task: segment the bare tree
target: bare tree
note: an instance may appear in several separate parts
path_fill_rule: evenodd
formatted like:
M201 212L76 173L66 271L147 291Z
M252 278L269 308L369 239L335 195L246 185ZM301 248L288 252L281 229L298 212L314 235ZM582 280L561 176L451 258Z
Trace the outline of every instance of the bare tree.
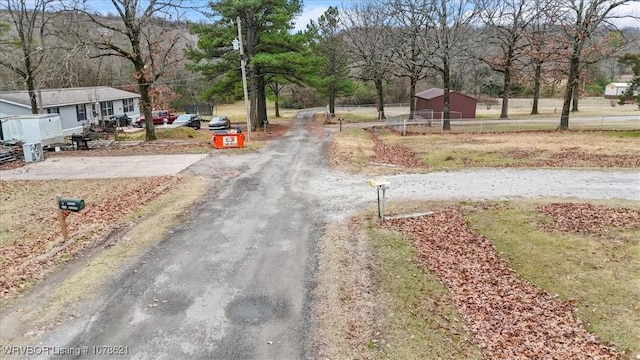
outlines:
M482 57L484 61L494 70L502 74L503 78L501 118L508 118L508 105L514 72L521 70L524 65L522 61L523 54L529 44L523 40L526 33L525 31L539 16L546 6L543 2L526 0L487 0L483 6L483 10L479 12L480 17L491 33L487 38L488 44L492 45L498 50L496 55Z
M428 75L428 66L423 57L424 55L420 48L422 41L421 37L424 36L428 13L430 10L430 0L390 0L386 6L389 7L390 16L393 18L395 27L389 45L392 52L393 65L397 71L395 75L401 77L407 77L409 80L410 91L409 95L410 109L410 119L414 119L416 86L419 81L425 79Z
M55 0L7 0L0 5L0 10L7 11L11 19L13 29L6 27L0 39L0 65L18 75L25 84L29 95L32 113L36 115L39 111L37 92L39 85L39 77L48 49L46 40L49 35L47 24L49 18L47 14Z
M392 59L388 46L390 38L392 22L387 15L383 4L361 0L354 2L350 8L342 10L345 15L345 38L350 45L348 50L354 66L358 71L357 76L360 80L373 82L375 86L377 95L377 107L379 118L385 118L383 84L389 75Z
M445 0L435 0L431 4L427 19L427 24L420 48L424 51L424 59L430 67L442 76L444 95L443 122L443 130L451 130L450 117L450 96L452 68L456 62L463 61L471 54L474 47L479 40L468 37L474 27L474 22L477 16L478 9L474 1L470 0L449 1Z
M572 101L577 93L581 66L585 56L585 49L597 30L602 26L606 27L611 25L610 21L618 16L613 14L614 10L622 6L636 0L563 0L559 4L565 15L563 21L565 31L565 35L570 42L570 55L568 73L561 116L559 130L565 130L569 128L569 114Z
M79 42L91 49L87 54L88 58L115 57L126 59L133 65L137 87L141 97L140 102L141 111L145 118L145 141L157 140L152 117L152 97L153 87L159 78L168 74L182 61L182 51L178 48L183 35L182 30L173 22L180 19L183 9L182 0L152 0L141 2L134 0L110 0L117 15L115 19L98 15L88 6L91 2L81 1L73 2L67 9L69 21L79 26L71 27L76 31L75 35ZM76 32L91 29L93 34L98 33L97 38Z

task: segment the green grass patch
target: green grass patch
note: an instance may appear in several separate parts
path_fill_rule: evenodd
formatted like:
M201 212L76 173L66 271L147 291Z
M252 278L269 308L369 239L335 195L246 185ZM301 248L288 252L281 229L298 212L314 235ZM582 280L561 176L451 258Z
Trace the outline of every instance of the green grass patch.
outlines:
M468 218L472 229L491 239L498 251L511 265L520 277L553 294L558 294L562 299L575 301L578 318L582 320L587 329L604 341L610 342L632 354L640 354L640 309L638 301L640 293L640 231L621 231L614 229L605 237L542 231L538 225L550 219L535 212L536 203L518 202L484 210L476 209L470 211Z
M609 132L604 132L606 135L618 138L640 138L640 131L613 131Z
M381 296L385 299L383 330L384 337L383 358L396 359L408 359L417 357L431 359L481 359L481 351L471 341L471 337L463 328L464 323L451 300L448 292L434 273L417 268L416 255L411 243L398 232L371 227L368 232L377 266L376 273Z
M457 169L468 167L490 167L503 166L516 163L522 160L509 158L508 155L502 152L480 152L460 150L443 150L439 151L434 151L424 154L421 158L422 161L428 164L432 170Z
M330 121L337 123L339 118L343 119L345 123L349 123L368 122L378 121L377 114L372 114L350 113L336 113L336 116L334 118L330 118Z

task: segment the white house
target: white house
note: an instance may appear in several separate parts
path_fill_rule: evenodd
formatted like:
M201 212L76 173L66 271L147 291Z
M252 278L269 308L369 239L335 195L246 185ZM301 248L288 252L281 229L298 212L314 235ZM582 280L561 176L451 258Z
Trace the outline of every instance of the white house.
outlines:
M608 84L605 88L605 91L604 98L609 99L616 99L620 96L626 91L630 84L626 83L621 83L615 82L617 83L612 83Z
M125 114L135 119L140 113L139 103L140 95L135 93L104 86L96 87L49 89L40 90L37 95L41 100L43 113L55 113L60 114L64 136L76 133L80 133L86 125L98 123L99 120ZM0 92L0 118L21 115L31 114L31 106L28 91Z

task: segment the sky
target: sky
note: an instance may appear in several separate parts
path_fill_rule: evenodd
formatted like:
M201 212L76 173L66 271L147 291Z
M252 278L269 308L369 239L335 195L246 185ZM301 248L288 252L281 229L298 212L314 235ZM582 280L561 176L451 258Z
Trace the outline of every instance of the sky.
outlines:
M308 23L312 20L316 20L327 10L329 6L335 6L341 9L343 1L333 1L311 0L303 0L303 10L301 15L295 20L296 22L294 30L305 30Z
M329 6L336 6L340 8L348 7L353 0L303 0L303 10L300 16L295 19L295 26L294 31L305 30L310 20L316 20L327 10ZM640 17L640 1L635 0L620 7L614 11L614 15L632 15ZM87 4L92 8L98 11L115 12L110 0L87 0ZM612 22L620 28L629 27L640 27L640 19L626 18L624 19L613 19ZM184 1L200 7L204 9L208 9L208 0L184 0ZM203 15L194 12L193 17L204 19Z

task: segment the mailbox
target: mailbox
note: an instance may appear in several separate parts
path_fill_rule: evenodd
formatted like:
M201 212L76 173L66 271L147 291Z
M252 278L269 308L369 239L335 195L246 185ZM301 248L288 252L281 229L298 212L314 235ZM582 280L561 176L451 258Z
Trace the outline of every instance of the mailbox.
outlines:
M370 187L374 188L378 190L385 190L390 188L390 182L385 180L381 180L375 179L374 180L370 180L369 183Z
M71 198L59 198L58 203L59 209L64 210L76 212L78 212L84 209L85 205L85 203L83 199Z

